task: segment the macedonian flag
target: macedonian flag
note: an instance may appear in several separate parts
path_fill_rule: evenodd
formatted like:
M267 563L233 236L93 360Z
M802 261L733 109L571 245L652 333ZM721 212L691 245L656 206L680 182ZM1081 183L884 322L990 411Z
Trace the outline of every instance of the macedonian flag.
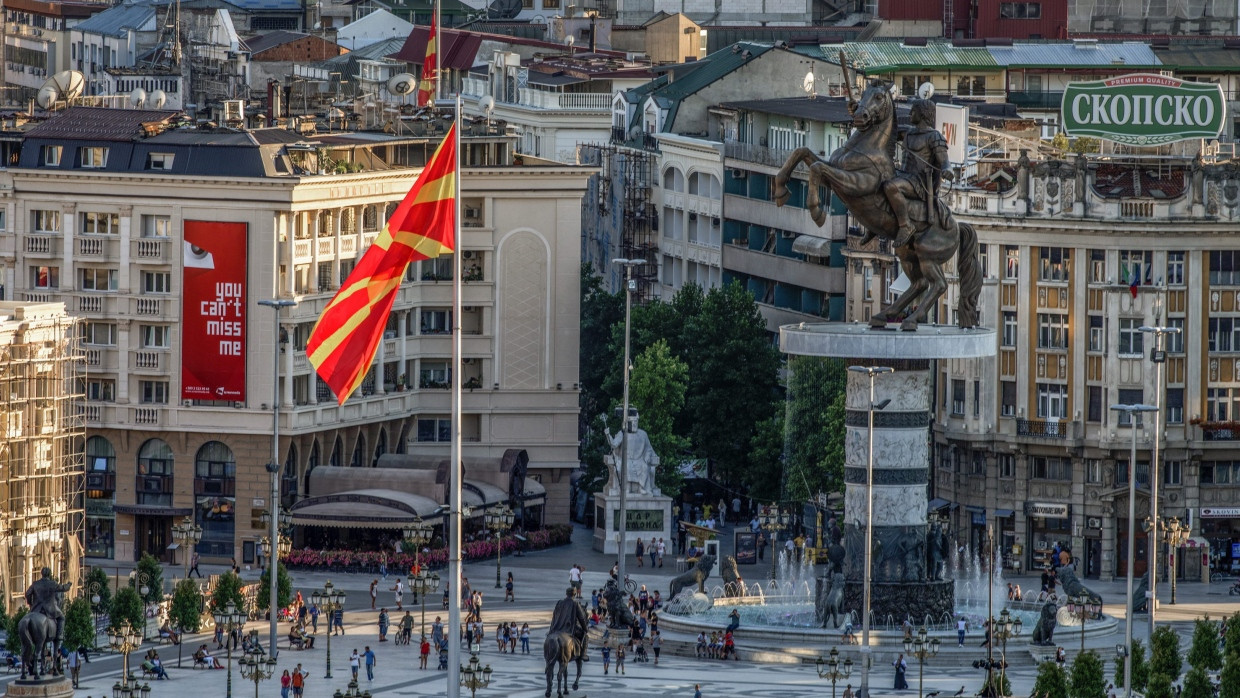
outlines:
M342 405L361 383L375 355L406 268L410 262L437 257L454 251L456 222L456 127L455 123L411 189L340 289L323 311L308 340L307 355L319 375L331 388Z
M436 70L438 43L438 32L434 17L429 30L424 61L416 99L416 107L425 107L433 104L436 91Z

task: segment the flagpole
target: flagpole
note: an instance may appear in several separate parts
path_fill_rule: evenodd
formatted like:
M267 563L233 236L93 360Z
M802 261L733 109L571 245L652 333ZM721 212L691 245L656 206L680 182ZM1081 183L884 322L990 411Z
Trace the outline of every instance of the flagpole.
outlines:
M442 34L441 7L441 0L435 0L434 4L433 31L435 32L434 36L428 36L428 41L434 40L436 49L435 56L435 82L433 96L437 103L442 93L441 85L442 81L442 63L441 58L443 50L443 46L440 40ZM458 129L458 144L459 142L459 127ZM458 171L458 184L459 182L459 169ZM459 153L457 163L459 164ZM460 112L458 107L458 117Z
M462 533L464 518L462 454L461 404L462 396L460 371L462 354L461 306L462 286L461 189L461 101L459 93L456 98L454 188L453 298L452 303L452 316L451 413L450 417L452 433L451 452L452 468L450 481L451 491L450 495L451 521L449 528L449 608L448 667L449 671L447 691L448 698L460 698L462 565L461 561ZM435 0L438 14L439 1ZM436 61L440 53L437 49Z

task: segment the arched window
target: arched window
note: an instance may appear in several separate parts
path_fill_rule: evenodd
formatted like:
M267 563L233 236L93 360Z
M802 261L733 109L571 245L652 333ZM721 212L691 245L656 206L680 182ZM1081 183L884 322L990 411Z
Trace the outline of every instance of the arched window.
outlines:
M282 472L282 476L280 485L281 505L286 508L291 507L297 498L297 485L298 481L297 470L297 450L295 444L290 444L288 454Z
M195 481L194 485L196 520L203 530L203 536L198 549L201 554L216 557L234 557L235 495L235 458L230 448L222 442L212 441L203 445L198 451L195 458Z
M377 467L380 457L387 453L387 436L385 428L381 428L378 437L371 467Z
M172 506L174 466L174 458L172 450L162 439L150 439L143 444L139 450L137 468L137 491L136 504L144 505Z
M362 467L366 453L367 452L365 435L359 432L356 444L349 463L350 467Z
M309 488L310 474L314 469L320 465L320 448L317 438L313 441L305 472L303 491L303 495L309 496Z
M329 465L338 467L342 465L342 459L343 443L341 437L337 435L329 461Z
M88 438L85 445L86 467L88 473L114 473L116 469L116 457L114 448L106 438L99 436L93 436Z

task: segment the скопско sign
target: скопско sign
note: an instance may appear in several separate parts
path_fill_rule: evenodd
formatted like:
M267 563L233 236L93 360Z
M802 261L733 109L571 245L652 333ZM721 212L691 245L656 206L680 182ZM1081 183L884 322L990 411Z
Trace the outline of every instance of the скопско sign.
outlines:
M1171 77L1152 74L1131 74L1100 81L1074 82L1066 85L1061 105L1062 124L1068 136L1091 136L1133 146L1155 146L1189 139L1218 137L1222 129L1226 113L1226 104L1220 84L1189 82Z

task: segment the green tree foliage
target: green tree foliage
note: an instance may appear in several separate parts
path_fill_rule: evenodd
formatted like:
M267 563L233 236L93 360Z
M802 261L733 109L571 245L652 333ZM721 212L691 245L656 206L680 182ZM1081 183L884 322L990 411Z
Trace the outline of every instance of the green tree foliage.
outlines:
M1174 696L1171 679L1164 674L1158 673L1151 674L1148 687L1145 693L1145 698L1172 698Z
M64 638L63 645L72 651L81 646L95 648L97 637L93 613L89 599L79 597L68 602L65 609Z
M585 472L579 481L579 485L585 492L596 493L602 490L606 483L608 475L604 459L611 449L607 434L612 433L607 415L600 413L586 426L582 446L582 461ZM618 419L613 421L618 425Z
M1194 626L1194 630L1187 658L1188 663L1193 667L1197 667L1210 671L1216 671L1222 668L1222 654L1219 648L1218 637L1218 626L1207 617L1203 619L1196 619Z
M197 584L192 580L187 579L179 582L175 587L169 613L169 620L172 626L183 631L196 632L200 629L203 608L204 598ZM284 570L281 563L280 570L282 579Z
M1043 698L1068 698L1068 689L1067 678L1064 672L1055 661L1046 661L1039 665L1038 672L1031 695Z
M777 501L781 495L781 477L785 437L784 432L784 412L777 409L772 417L759 423L750 445L750 455L751 465L743 472L742 481L748 491L749 496L760 502Z
M1240 655L1240 611L1236 611L1227 619L1223 650L1225 655L1234 653Z
M89 597L99 596L99 602L95 606L95 611L103 616L110 613L112 597L112 590L110 578L102 568L93 567L86 576L84 583L84 588Z
M1152 680L1154 674L1162 674L1166 676L1173 682L1177 680L1181 674L1183 661L1179 645L1180 641L1179 634L1167 626L1163 625L1156 628L1151 638L1150 676Z
M130 577L129 586L139 591L146 603L152 604L162 602L164 595L162 573L163 569L158 560L148 553L144 553L136 565L136 574ZM147 588L146 594L141 594L141 588L144 584Z
M1134 691L1141 692L1145 691L1149 676L1149 664L1146 660L1143 643L1134 637L1132 650L1133 668L1133 685ZM1114 684L1118 687L1124 687L1124 664L1126 660L1121 659L1116 661L1115 666Z
M1097 654L1091 650L1083 653L1077 657L1072 666L1069 681L1069 697L1074 698L1106 698L1106 683L1103 671L1103 665Z
M1228 652L1220 676L1220 690L1217 698L1240 698L1240 654L1233 652ZM1234 622L1235 616L1229 621L1229 625Z
M1004 672L995 671L992 677L988 677L983 683L981 690L979 691L979 695L986 695L992 691L991 687L992 683L996 686L1001 686L1003 691L998 695L1007 696L1012 696L1010 680Z
M1212 686L1206 672L1203 668L1194 666L1187 673L1183 685L1181 698L1213 698L1214 695Z
M843 402L846 382L846 369L843 360L800 356L788 359L786 458L785 493L789 500L804 501L821 492L834 492L842 489L846 408Z
M292 601L292 587L291 580L282 561L278 564L277 583L277 603L280 608L286 608ZM269 603L270 567L269 565L260 576L260 591L256 597L256 604L259 611L266 611Z
M28 610L25 606L20 606L16 610L7 620L6 629L5 649L11 653L19 653L21 650L20 638L17 629L21 618L25 616Z
M580 400L581 414L587 421L600 413L610 404L611 398L603 389L604 382L612 367L611 342L613 327L623 321L623 295L606 293L603 287L602 279L588 262L581 267L580 333Z
M112 602L111 619L113 627L124 622L138 628L144 628L145 620L145 609L143 600L139 593L131 587L122 587L116 594Z
M224 610L230 602L239 610L243 611L247 610L244 596L241 590L242 585L239 577L234 572L228 572L220 576L211 596L209 609L213 612Z
M683 481L679 466L688 443L687 439L674 432L674 421L683 406L688 377L688 367L682 360L673 355L666 340L658 339L634 359L634 369L630 381L630 404L638 410L640 427L647 432L652 445L660 460L656 483L665 496L675 497L679 494Z

